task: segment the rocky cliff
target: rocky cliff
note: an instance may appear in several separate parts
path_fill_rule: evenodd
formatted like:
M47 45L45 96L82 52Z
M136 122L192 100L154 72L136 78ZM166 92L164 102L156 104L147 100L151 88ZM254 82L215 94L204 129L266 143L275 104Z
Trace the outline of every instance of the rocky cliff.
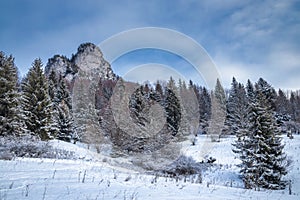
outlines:
M84 43L79 46L76 54L69 60L66 56L56 55L49 59L44 71L48 76L53 69L58 75L60 75L64 77L69 84L74 80L77 75L79 71L87 72L91 72L96 73L99 78L109 80L115 80L116 76L112 70L110 65L103 57L103 55L99 47L91 43Z

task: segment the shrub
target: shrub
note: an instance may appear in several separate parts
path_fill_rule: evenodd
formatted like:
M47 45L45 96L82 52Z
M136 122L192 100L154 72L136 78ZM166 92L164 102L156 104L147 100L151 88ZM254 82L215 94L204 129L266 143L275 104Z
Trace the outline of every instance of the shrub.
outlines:
M202 168L202 164L195 161L192 157L189 157L182 155L172 163L170 165L166 166L166 168L161 171L164 173L166 173L175 176L186 175L190 175L197 174L201 175Z
M0 159L6 160L10 160L16 157L42 158L67 159L74 158L74 152L70 152L65 150L57 149L55 149L46 142L42 141L39 140L34 137L28 136L24 136L22 137L15 138L9 137L1 137L0 140Z

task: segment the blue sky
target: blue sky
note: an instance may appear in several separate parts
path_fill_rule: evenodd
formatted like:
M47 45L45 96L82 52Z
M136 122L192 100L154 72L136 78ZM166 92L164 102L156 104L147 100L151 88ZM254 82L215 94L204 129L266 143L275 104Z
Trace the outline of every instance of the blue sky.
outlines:
M67 0L63 1L59 0L46 1L40 0L0 0L1 15L0 20L1 27L0 32L0 50L13 55L22 74L25 74L35 58L41 57L44 63L55 54L61 54L71 58L72 53L76 53L77 47L84 42L91 42L98 44L113 35L130 29L144 27L161 27L176 30L192 38L202 45L215 63L224 83L225 87L229 87L233 75L240 81L244 82L249 78L255 82L260 76L264 78L277 88L290 89L300 89L300 1L294 0L229 0L225 1L219 0L185 0L117 1ZM193 73L189 64L177 56L165 52L153 50L146 50L142 52L136 51L122 57L113 64L114 71L122 76L129 70L129 66L141 65L145 63L160 63L172 67L187 78L201 83L200 78ZM181 70L179 66L184 66Z

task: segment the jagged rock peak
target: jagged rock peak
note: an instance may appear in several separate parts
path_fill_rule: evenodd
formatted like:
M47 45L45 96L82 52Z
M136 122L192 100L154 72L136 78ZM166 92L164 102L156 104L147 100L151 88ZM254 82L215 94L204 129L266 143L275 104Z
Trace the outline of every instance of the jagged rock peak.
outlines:
M103 55L99 47L91 43L83 43L85 44L81 44L78 48L78 52L73 56L72 60L73 64L77 66L80 70L87 72L91 72L92 71L97 74L103 79L114 79L117 77L116 76L113 72L110 65L103 57Z
M76 70L74 70L71 62L66 56L58 55L54 55L52 58L48 59L47 66L46 64L45 70L45 74L48 75L51 73L51 70L55 70L57 74L59 74L63 76L64 78L68 73L72 73L74 74Z
M116 76L112 70L110 65L103 57L103 55L99 47L94 44L90 43L82 43L78 48L76 54L72 56L71 60L64 56L56 55L49 59L45 69L46 76L50 74L51 70L53 70L58 74L56 75L61 75L70 82L75 78L79 70L87 72L92 72L98 76L103 79L116 79Z
M77 54L85 53L86 54L94 53L99 55L101 57L103 56L101 51L99 47L92 43L87 42L89 43L84 43L79 46L77 50Z

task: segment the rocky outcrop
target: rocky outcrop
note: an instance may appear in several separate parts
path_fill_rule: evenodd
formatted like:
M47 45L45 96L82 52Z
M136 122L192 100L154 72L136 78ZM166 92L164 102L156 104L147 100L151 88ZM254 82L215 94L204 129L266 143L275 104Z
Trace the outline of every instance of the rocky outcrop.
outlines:
M115 80L116 76L112 70L110 65L103 57L103 55L99 47L91 43L84 43L79 46L76 54L70 59L64 56L56 55L49 59L47 64L45 70L46 75L49 75L52 70L53 70L59 75L63 76L67 82L71 83L75 78L79 71L87 72L91 72L95 75L96 74L100 79Z
M69 83L73 80L74 76L78 71L78 67L71 62L67 57L59 55L56 55L54 56L48 60L48 62L45 68L45 74L48 75L50 74L53 69L59 77L59 75L60 75L66 79Z

